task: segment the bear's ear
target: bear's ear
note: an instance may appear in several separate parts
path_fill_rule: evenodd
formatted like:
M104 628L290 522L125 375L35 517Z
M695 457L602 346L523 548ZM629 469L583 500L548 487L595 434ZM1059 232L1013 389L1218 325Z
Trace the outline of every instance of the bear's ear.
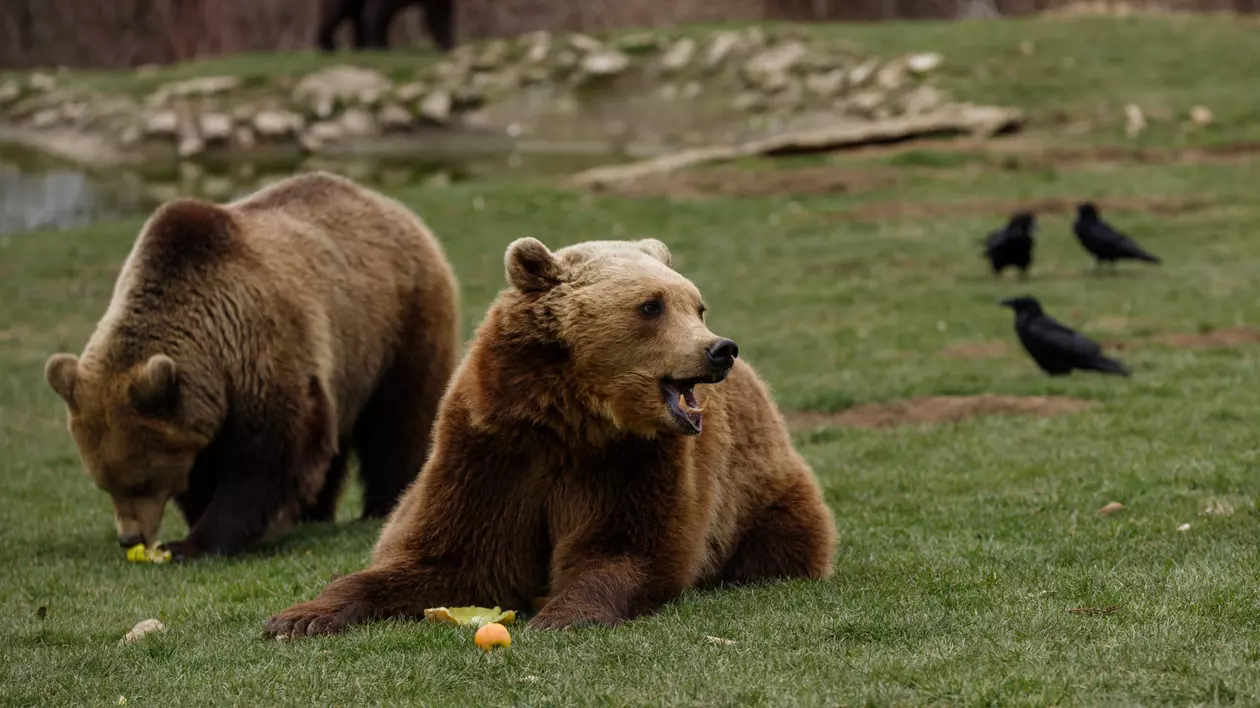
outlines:
M543 243L536 239L527 237L518 239L510 244L506 252L505 261L506 276L508 283L521 292L532 292L548 290L560 282L562 269L559 263Z
M160 354L151 356L140 369L130 387L131 400L134 407L143 415L159 417L172 413L177 401L178 389L177 370L175 362L167 356Z
M657 259L668 266L672 266L672 260L670 252L667 246L662 241L652 238L635 241L636 245L640 250Z
M65 402L73 411L77 408L75 400L74 391L77 376L78 358L71 354L59 353L50 357L46 363L45 372L45 378L50 386Z

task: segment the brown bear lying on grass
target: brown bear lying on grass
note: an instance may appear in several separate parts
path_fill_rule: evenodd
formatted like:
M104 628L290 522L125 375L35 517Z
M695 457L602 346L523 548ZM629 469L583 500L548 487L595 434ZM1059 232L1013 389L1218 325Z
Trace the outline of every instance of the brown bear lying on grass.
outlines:
M551 596L530 626L556 629L586 623L614 624L653 611L688 587L792 577L819 578L829 576L835 541L834 524L813 474L792 446L780 414L752 368L736 358L735 344L708 331L700 292L670 267L669 251L658 241L580 243L553 253L535 239L513 242L506 255L507 288L491 307L442 402L431 458L385 526L368 569L333 581L317 599L288 608L265 622L269 634L295 636L339 632L351 624L394 617L419 618L427 607L472 604L524 608L537 596Z
M385 516L424 463L438 402L458 359L457 284L440 246L422 222L402 206L339 177L314 173L290 179L225 207L185 198L165 204L149 219L121 270L111 303L80 357L58 353L47 362L46 379L69 406L69 427L88 473L113 499L119 539L123 547L154 542L166 503L174 498L192 529L186 540L169 545L176 558L234 553L300 519L332 520L351 448L359 458L366 516Z

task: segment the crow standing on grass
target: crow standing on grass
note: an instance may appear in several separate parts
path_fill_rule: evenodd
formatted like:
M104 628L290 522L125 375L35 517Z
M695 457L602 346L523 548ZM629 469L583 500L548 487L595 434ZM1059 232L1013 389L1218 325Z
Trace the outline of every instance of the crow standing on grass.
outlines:
M1078 205L1078 217L1074 224L1074 232L1083 247L1096 258L1096 267L1100 270L1103 263L1110 263L1114 269L1118 260L1130 259L1159 264L1160 259L1143 249L1132 239L1115 229L1100 217L1097 207L1091 201Z
M1129 376L1130 372L1118 361L1104 356L1100 345L1067 327L1045 314L1039 302L1031 296L1022 296L1003 300L999 304L1013 309L1015 313L1015 328L1021 343L1043 371L1053 376L1068 374L1074 369L1099 371L1103 373Z
M1013 216L1005 227L990 234L985 242L985 255L990 261L994 275L999 278L1006 267L1013 266L1019 268L1021 279L1027 279L1034 245L1034 236L1037 226L1035 218L1031 213L1022 212Z

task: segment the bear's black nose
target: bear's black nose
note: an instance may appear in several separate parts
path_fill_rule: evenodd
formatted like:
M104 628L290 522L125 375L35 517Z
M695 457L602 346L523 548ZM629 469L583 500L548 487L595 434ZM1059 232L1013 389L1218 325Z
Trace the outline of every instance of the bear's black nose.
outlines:
M738 355L738 346L734 341L727 339L721 339L706 350L707 359L712 366L728 369L734 365L734 361Z
M129 549L136 545L145 543L142 535L134 534L135 535L119 536L119 542L120 546L125 549Z

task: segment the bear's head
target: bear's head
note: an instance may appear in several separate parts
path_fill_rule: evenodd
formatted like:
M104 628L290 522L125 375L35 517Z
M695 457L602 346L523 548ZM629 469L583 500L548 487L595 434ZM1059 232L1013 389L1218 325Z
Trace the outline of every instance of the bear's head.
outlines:
M584 242L553 252L534 238L522 238L510 244L505 257L507 280L518 295L515 307L526 309L533 332L541 341L562 345L567 352L568 382L585 406L621 429L651 437L666 430L692 436L701 433L703 423L702 407L694 386L722 382L734 366L738 350L736 344L711 332L705 324L705 305L696 286L670 267L670 250L658 240Z
M182 393L181 374L172 358L158 353L130 367L109 366L87 355L82 362L72 354L55 354L46 363L45 376L50 386L61 396L69 410L68 426L85 468L97 486L112 496L119 541L123 547L154 543L167 500L187 489L192 466L199 452L211 442L212 434L205 433L205 425L192 421L197 405L189 405Z

